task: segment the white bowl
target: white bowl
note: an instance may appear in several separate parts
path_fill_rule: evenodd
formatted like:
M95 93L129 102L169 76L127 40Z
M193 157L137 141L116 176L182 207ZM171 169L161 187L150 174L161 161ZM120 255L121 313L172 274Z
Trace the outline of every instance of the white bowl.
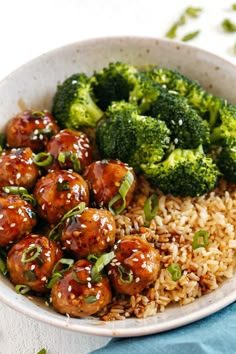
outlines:
M96 69L102 68L112 61L124 61L134 65L155 64L178 70L192 79L197 79L208 91L220 96L236 104L235 94L236 90L236 67L228 62L206 51L184 44L172 41L150 38L125 37L108 38L94 39L72 44L52 51L41 56L19 68L0 83L0 129L4 129L8 120L22 109L22 105L34 109L51 108L51 99L55 92L57 83L75 72L83 72L90 74ZM165 312L146 319L129 319L120 321L106 322L99 321L95 318L75 319L65 317L48 308L43 301L36 299L32 301L24 296L16 294L14 288L6 278L0 275L0 300L16 310L36 319L62 328L85 333L108 336L138 336L168 330L195 321L219 310L236 300L236 276L229 280L225 281L221 287L213 292L198 299L194 303L181 307L170 307Z

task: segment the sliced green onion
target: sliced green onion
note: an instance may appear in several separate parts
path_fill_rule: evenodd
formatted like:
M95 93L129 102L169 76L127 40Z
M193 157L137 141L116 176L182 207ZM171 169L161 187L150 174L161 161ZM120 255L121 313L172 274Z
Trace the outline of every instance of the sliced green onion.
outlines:
M177 37L177 30L179 26L179 24L178 23L174 23L166 33L165 36L168 38L173 39Z
M70 190L70 185L69 181L65 180L61 181L63 182L58 182L56 183L56 187L57 191L66 191Z
M200 32L200 30L196 30L198 31L191 32L182 37L182 41L186 42L187 41L191 40L198 36Z
M28 194L28 192L26 188L18 186L5 186L1 188L5 193L10 194L19 195L21 196L23 194Z
M37 353L35 354L47 354L47 352L45 348L43 348Z
M209 243L209 235L208 231L204 230L200 230L196 232L193 237L193 241L192 245L193 249L196 249L202 247L206 247Z
M63 216L59 222L50 232L48 236L48 238L52 240L56 240L59 238L60 234L60 229L66 219L73 217L80 214L85 210L86 206L87 205L83 202L82 202L76 206L69 211Z
M70 161L71 161L73 165L73 169L75 172L79 172L81 170L81 166L80 161L77 157L76 153L72 153L70 157Z
M42 247L38 245L32 244L24 251L21 258L21 262L24 263L28 263L37 259L37 257L41 254L42 250ZM28 259L27 256L30 255L30 256ZM32 252L32 256L31 254Z
M146 221L150 221L151 220L157 215L158 209L158 196L155 194L151 194L151 196L145 201L144 206L144 212Z
M74 263L74 260L73 259L61 258L55 265L53 268L52 273L56 272L63 273L70 269ZM60 265L64 265L66 266L62 269L58 271L57 268Z
M30 291L31 289L31 287L27 285L21 284L17 285L15 287L16 292L23 295Z
M73 259L61 258L55 265L52 270L52 275L47 285L47 288L51 289L54 284L60 279L62 278L62 274L71 268L74 263L74 261ZM60 264L66 266L62 269L58 270L57 269Z
M89 297L85 297L84 300L85 302L89 303L93 303L97 301L99 299L95 296L87 296Z
M100 273L104 268L104 267L110 263L115 256L115 254L112 250L111 252L104 254L98 258L96 262L93 266L91 272L91 277L94 282L98 282L100 281L102 277Z
M231 33L236 31L236 24L234 23L229 19L225 19L221 24L222 27L225 32Z
M172 280L175 281L179 280L181 278L182 274L180 267L178 264L172 263L174 264L169 265L167 269L170 273L172 277Z
M29 203L34 207L36 207L37 203L36 199L30 194L22 194L21 197L22 199Z
M187 9L186 7L185 13L189 16L193 18L197 18L200 14L202 12L202 8L200 8L188 7Z
M30 114L35 118L43 118L45 116L45 112L41 111L34 111Z
M232 4L231 9L232 7L232 10L236 11L236 4Z
M133 272L132 270L128 270L124 267L121 265L119 265L118 268L118 270L120 274L120 279L123 283L127 283L128 284L132 283L133 279L134 279Z
M61 152L58 154L58 158L57 158L59 163L64 164L68 155L71 153L68 152Z
M52 277L51 277L46 286L47 288L51 289L56 282L60 279L62 278L62 274L58 272L54 272L56 273L53 273Z
M23 275L27 280L28 281L35 281L37 278L36 274L32 271L30 270L25 270L24 272L23 270Z
M87 260L93 263L95 263L97 261L98 257L92 254L90 254L87 256Z
M84 285L88 283L88 281L84 281L80 280L77 274L77 272L74 268L72 271L72 276L75 281L79 284Z
M41 167L44 167L50 165L53 161L53 156L49 153L43 152L41 152L36 155L35 156L33 160L33 162L37 165Z
M133 183L134 179L134 177L130 170L128 171L124 177L124 178L118 191L118 194L111 199L108 204L108 208L111 213L115 215L117 215L123 211L125 209L126 205L126 197ZM123 202L121 206L115 209L112 208L113 206L118 200L122 200Z

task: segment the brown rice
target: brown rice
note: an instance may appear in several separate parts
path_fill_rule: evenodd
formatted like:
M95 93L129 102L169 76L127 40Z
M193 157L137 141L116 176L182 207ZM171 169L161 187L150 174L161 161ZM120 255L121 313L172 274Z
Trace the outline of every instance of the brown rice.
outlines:
M117 240L125 235L138 234L159 250L161 257L161 270L158 278L154 284L141 293L134 296L119 295L113 298L113 302L97 315L103 320L112 320L123 319L131 317L144 318L155 314L160 311L164 311L169 304L174 303L181 305L189 304L199 297L216 289L224 279L232 277L234 273L236 242L235 228L236 222L236 191L235 186L221 179L219 186L210 194L194 198L179 198L168 195L164 195L158 191L159 199L158 215L151 221L148 228L143 227L145 220L143 208L146 198L154 191L142 176L139 180L139 187L133 202L127 211L122 215L116 216L117 234ZM193 250L192 246L193 234L200 229L208 230L210 242L206 248L202 247ZM173 281L170 273L166 268L173 263L177 263L181 267L182 275L178 281Z

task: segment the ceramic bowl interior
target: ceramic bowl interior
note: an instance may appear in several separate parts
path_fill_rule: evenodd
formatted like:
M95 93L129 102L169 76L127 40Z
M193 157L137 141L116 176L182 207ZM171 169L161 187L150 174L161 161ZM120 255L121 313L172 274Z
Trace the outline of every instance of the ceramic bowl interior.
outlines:
M121 61L140 66L148 64L152 64L178 70L190 78L198 80L207 91L223 97L236 105L236 66L206 51L184 44L171 41L152 38L122 37L94 39L76 43L54 50L41 56L19 68L0 83L0 129L4 130L7 121L24 108L41 109L46 108L50 110L52 98L55 92L57 84L75 72L84 72L90 75L94 70L107 66L109 62ZM138 336L168 330L191 322L213 313L236 300L236 276L229 280L225 281L221 287L210 294L204 296L189 305L181 307L169 307L165 312L146 319L130 319L112 322L102 322L92 317L84 319L75 319L64 317L48 307L38 299L29 300L26 296L16 294L14 288L6 278L0 275L0 300L16 310L36 319L62 328L85 333L108 336Z

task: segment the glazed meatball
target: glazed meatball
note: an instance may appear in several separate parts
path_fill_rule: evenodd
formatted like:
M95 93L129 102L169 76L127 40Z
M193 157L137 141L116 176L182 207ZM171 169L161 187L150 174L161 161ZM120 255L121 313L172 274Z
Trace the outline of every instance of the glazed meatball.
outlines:
M33 228L36 224L36 216L31 205L22 199L18 195L14 195L10 194L0 193L0 247L3 247L18 240L31 232Z
M39 175L39 168L35 165L33 161L34 155L30 148L19 148L15 149L11 149L10 151L3 151L0 156L0 188L11 185L24 187L27 189L33 188Z
M73 252L74 255L79 258L86 258L89 254L98 255L104 253L107 249L113 245L115 241L115 237L116 227L113 215L107 210L101 209L86 208L82 213L67 219L63 230L61 236L60 240L63 246L69 251Z
M71 269L66 272L63 277L54 284L52 288L52 304L57 311L63 314L67 314L73 317L85 317L96 313L111 302L112 296L109 280L105 277L101 277L100 282L93 282L91 278L91 271L93 264L86 260L83 259L76 262Z
M50 241L47 237L33 234L30 234L21 240L12 247L8 254L7 261L7 267L11 280L15 284L19 284L28 285L32 291L40 293L48 292L47 284L50 277L51 277L53 268L62 257L63 255L62 251L54 241Z
M125 208L127 208L131 201L137 184L137 180L135 175L133 169L127 165L117 160L102 160L94 162L88 166L84 174L84 178L88 183L92 200L96 206L101 207L108 207L114 211L114 213L119 213ZM119 199L119 190L122 184L128 175L130 182L124 202L121 197ZM118 200L113 203L111 207L111 200L118 195Z
M38 152L44 149L50 137L58 132L59 128L51 114L47 110L40 111L36 111L28 110L18 114L9 123L7 127L6 133L7 139L7 143L9 147L30 147L33 151Z
M137 236L125 236L116 243L113 249L115 257L108 266L108 276L114 288L117 292L130 295L134 295L140 292L145 288L156 280L160 269L160 259L159 252L155 249L146 241Z
M49 166L51 170L52 169L72 169L77 172L84 170L84 168L92 162L92 149L90 145L89 141L87 137L84 133L67 129L61 131L50 140L46 148L46 152L50 153L53 158L53 163Z
M82 202L84 202L87 207L89 200L89 193L88 186L84 179L80 175L75 172L64 170L56 170L50 172L46 175L42 177L38 180L33 193L34 196L37 201L37 209L39 216L47 220L51 224L57 224L60 220L64 214Z

